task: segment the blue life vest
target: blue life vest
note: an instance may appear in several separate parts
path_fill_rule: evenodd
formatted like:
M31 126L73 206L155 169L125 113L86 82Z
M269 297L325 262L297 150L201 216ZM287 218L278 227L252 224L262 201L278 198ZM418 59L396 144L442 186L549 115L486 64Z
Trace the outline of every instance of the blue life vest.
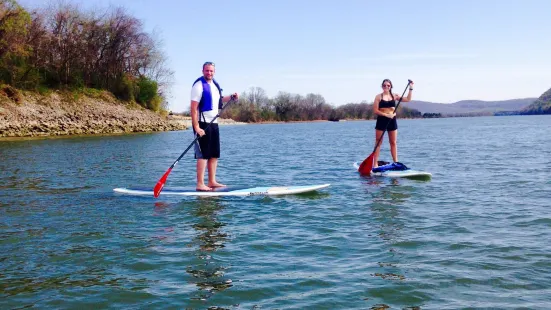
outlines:
M213 109L212 96L210 85L203 76L197 79L193 84L194 86L197 82L201 81L202 83L202 90L203 88L201 99L199 103L199 111L201 112L210 111ZM218 103L218 108L221 109L223 105L222 98L223 98L222 94L222 90L217 82L213 79L213 82L218 89L220 95L220 99Z
M384 162L379 162L379 164L384 164L382 165L372 169L373 172L396 171L399 171L408 170L409 168L403 164L399 162L390 163Z

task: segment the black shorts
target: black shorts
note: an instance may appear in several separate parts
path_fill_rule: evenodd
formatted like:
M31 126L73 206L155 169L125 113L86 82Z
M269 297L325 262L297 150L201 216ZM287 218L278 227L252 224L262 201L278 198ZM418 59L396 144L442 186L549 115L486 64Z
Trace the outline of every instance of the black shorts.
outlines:
M396 118L390 119L386 117L378 115L377 118L375 129L383 131L386 129L388 131L394 131L398 129L397 122ZM388 128L387 126L388 123Z
M198 138L194 145L195 155L195 159L201 159L220 158L220 149L219 128L217 123L212 123L206 130L205 129L209 123L203 122L199 122L199 127L205 131L205 136Z

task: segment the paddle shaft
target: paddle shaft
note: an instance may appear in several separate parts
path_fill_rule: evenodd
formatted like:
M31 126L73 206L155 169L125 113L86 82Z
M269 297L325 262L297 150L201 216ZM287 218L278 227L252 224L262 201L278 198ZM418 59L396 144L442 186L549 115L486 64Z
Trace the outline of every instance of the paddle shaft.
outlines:
M381 136L378 140L374 148L373 153L374 153L382 140L387 129L392 119L389 119L389 120L386 125L385 129L382 134ZM408 88L411 83L411 80L408 80L408 83L402 95L399 100L398 104L396 106L395 110L396 112L402 100L404 95Z

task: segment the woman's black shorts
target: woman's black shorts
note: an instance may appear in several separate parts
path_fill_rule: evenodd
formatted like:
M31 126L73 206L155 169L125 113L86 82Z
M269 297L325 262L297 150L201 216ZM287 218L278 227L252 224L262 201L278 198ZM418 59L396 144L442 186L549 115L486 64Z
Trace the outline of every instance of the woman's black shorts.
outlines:
M380 115L378 115L377 118L375 129L383 131L386 129L388 131L394 131L398 129L397 122L396 118L391 119ZM387 126L388 123L388 128Z

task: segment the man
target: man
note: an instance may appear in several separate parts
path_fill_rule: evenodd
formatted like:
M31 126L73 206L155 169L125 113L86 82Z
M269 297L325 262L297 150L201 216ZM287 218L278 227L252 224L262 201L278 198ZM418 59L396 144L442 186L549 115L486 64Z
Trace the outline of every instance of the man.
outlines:
M216 119L207 129L208 124L217 116L223 104L233 99L238 100L238 94L235 93L230 96L222 96L222 90L218 83L214 80L215 66L213 62L207 62L203 64L203 76L197 79L194 83L191 92L191 115L194 134L201 136L195 144L195 157L197 160L197 182L196 189L199 191L210 191L217 187L222 187L226 185L217 182L216 177L216 171L218 159L220 156L220 145L218 124ZM208 187L204 181L204 173L208 165Z

